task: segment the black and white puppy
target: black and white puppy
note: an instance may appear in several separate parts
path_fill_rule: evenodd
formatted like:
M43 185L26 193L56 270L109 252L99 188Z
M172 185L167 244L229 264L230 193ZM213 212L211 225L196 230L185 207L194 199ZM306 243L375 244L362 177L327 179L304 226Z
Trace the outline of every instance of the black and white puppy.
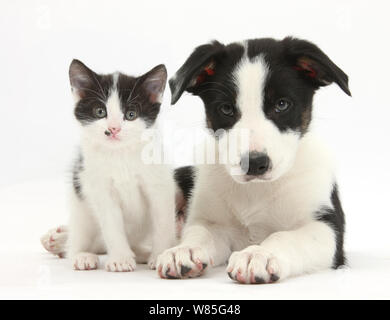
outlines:
M344 216L340 202L331 157L322 143L313 136L309 129L311 119L313 95L321 87L335 83L349 96L348 76L339 68L315 45L307 41L288 37L280 41L272 39L258 39L224 45L216 41L197 47L171 80L172 104L176 103L185 90L200 97L205 105L207 127L216 130L249 129L249 147L240 156L241 160L236 163L197 166L193 171L194 185L188 207L188 216L180 245L165 251L158 259L158 272L162 278L183 278L200 276L208 265L220 265L228 262L227 272L232 279L244 283L266 283L330 267L337 268L345 263L343 248ZM244 174L232 174L233 170L241 167ZM219 144L225 135L217 137ZM249 163L245 169L242 163ZM188 169L183 171L188 176Z

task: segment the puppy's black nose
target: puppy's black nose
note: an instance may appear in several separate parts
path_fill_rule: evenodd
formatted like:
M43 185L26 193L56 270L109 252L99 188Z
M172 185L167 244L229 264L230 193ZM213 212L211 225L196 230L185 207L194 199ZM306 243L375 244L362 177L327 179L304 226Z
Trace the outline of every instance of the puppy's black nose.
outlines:
M241 167L244 172L247 172L247 176L248 175L258 176L263 174L269 169L270 165L270 158L264 153L253 151L248 154L244 157L243 158L241 162Z

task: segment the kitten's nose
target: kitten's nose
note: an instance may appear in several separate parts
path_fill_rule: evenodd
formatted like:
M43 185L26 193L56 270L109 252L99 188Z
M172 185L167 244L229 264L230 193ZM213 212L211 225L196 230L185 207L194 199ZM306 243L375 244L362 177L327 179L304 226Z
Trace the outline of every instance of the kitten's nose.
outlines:
M108 128L110 132L110 133L114 135L114 136L120 132L121 130L121 128L119 127L110 127Z

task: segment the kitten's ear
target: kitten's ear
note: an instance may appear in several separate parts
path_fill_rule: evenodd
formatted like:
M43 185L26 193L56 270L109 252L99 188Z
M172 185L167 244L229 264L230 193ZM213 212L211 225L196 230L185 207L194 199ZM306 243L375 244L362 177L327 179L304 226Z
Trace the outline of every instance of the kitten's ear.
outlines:
M284 47L286 59L291 63L293 67L301 73L304 78L317 86L325 86L335 82L347 95L351 96L348 84L348 77L337 65L332 62L328 56L315 45L313 43L303 40L288 37L282 40Z
M74 97L76 102L81 99L85 97L87 93L87 91L94 90L93 88L98 86L97 79L97 75L90 69L80 61L75 58L71 63L69 69L69 77L72 90Z
M217 41L213 41L212 43L198 46L188 58L183 65L169 81L172 96L171 105L175 104L181 96L184 91L187 91L196 94L195 92L199 85L205 82L206 80L214 75L216 67L216 57L223 52L225 46Z
M141 77L141 84L143 88L146 92L148 96L151 103L161 103L163 96L167 80L167 71L165 65L162 64L155 67L151 70L142 76Z

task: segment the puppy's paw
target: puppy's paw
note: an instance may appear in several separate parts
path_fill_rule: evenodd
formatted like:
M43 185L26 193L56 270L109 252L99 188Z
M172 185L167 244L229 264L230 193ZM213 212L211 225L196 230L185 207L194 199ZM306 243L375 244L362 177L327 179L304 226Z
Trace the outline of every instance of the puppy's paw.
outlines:
M136 262L133 255L129 254L127 255L115 255L109 256L107 261L105 265L105 269L108 271L113 272L130 272L135 270L136 268Z
M183 247L178 246L167 250L158 257L157 262L157 267L158 273L161 278L172 279L176 279L191 278L201 276L209 265L211 265L211 260L206 251L198 247L197 248Z
M60 227L53 229L49 230L46 234L41 237L41 243L45 249L49 252L62 258L65 256L65 251L66 242L68 238L68 230L66 226L60 226Z
M260 246L251 246L241 251L233 252L229 260L227 271L228 274L231 279L245 284L260 284L276 282L281 278L281 264L279 260L269 252L265 250Z
M95 254L85 252L81 252L77 254L76 254L73 259L73 269L76 270L92 270L97 269L98 265L98 256Z

